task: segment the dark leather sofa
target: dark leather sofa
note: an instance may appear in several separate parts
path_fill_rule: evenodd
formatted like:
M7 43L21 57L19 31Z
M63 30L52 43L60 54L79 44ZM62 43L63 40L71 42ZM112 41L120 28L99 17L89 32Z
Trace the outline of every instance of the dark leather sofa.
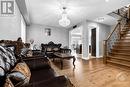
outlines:
M3 64L7 65L5 64L9 61L5 60L8 58L6 58L1 54L6 54L9 59L10 57L9 58L8 53L3 53L3 52L0 48L0 54L1 52L0 59L0 60L4 61L3 62L3 63L0 63L0 70L4 70L0 72L0 87L74 87L74 86L66 76L60 76L56 75L55 71L52 69L50 63L48 59L42 55L38 56L34 57L36 56L25 58L19 58L22 56L17 56L17 57L16 59L15 55L12 55L14 59L13 60L16 60L13 66L11 66L7 71L6 68L7 67L9 66L3 67L3 65L1 64ZM24 62L28 65L28 66L30 70L31 74L31 76L29 82L30 83L24 82L28 84L22 84L18 86L15 86L17 85L12 82L15 82L11 80L11 81L14 86L4 86L10 83L8 82L6 83L8 75L11 73L12 73L12 71L17 65L18 64ZM13 52L12 50L11 54ZM10 62L9 64L11 65ZM6 48L5 46L4 48ZM11 60L13 59L10 59Z
M50 58L53 58L54 57L53 53L55 52L59 52L60 50L61 44L55 44L55 43L51 41L47 44L42 44L44 43L41 44L42 52L45 52L45 55Z
M73 84L71 84L70 80L65 76L57 76L55 72L51 67L47 58L42 58L38 57L40 58L33 60L34 59L25 60L25 61L30 68L32 76L30 80L30 82L28 86L25 87L74 87Z

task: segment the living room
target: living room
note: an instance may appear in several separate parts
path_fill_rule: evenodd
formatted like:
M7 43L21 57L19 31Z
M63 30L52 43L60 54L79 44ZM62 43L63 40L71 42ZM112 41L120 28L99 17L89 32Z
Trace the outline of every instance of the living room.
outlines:
M26 87L114 87L129 87L130 81L129 83L130 78L128 69L122 67L120 70L120 66L112 66L108 64L102 63L107 61L106 57L107 53L105 53L105 49L104 40L110 39L114 35L110 35L116 30L118 22L119 24L119 19L125 17L119 14L122 9L127 12L127 16L126 20L129 24L130 10L129 12L130 6L129 8L130 0L121 1L115 0L116 1L108 0L95 0L97 1L91 0L83 0L82 2L79 0L76 1L72 0L55 0L51 1L39 0L2 0L0 3L1 4L0 25L1 30L0 33L0 41L1 45L6 44L11 45L19 45L14 47L17 51L21 43L17 42L17 38L21 37L23 43L26 47L26 44L30 44L30 48L34 54L38 54L38 56L29 57L30 59L22 58L21 54L16 55L16 60L22 62L24 61L30 70L29 69L27 77L28 75L31 80L24 82L27 84L21 83L16 84L16 82L10 81L13 79L6 78L6 75L12 73L12 69L18 65L16 61L14 65L9 64L14 67L9 69L4 70L2 64L1 72L4 71L5 73L1 73L2 77L1 78L0 84L4 85L3 87L21 87L19 86ZM5 85L5 82L8 80L13 86ZM110 48L115 46L108 45L109 49ZM67 15L64 21L64 15ZM2 45L0 48L4 49ZM30 77L29 71L30 71L31 75ZM42 79L44 78L50 78L48 79ZM25 47L23 46L20 50ZM115 38L119 36L118 34ZM42 59L45 57L47 59ZM18 85L22 84L24 85Z

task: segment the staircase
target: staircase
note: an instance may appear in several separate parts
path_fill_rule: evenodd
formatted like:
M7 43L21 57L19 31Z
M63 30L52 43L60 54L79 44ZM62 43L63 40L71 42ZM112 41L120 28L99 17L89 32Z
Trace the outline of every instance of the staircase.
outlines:
M111 51L107 57L107 63L111 63L121 65L130 67L130 23L128 27L127 25L128 30L125 31L125 34L123 30L122 32L124 33L123 36L120 38L122 39L117 40L113 46L113 49L112 47Z
M127 20L126 18L122 18L117 25L113 31L109 36L107 40L104 41L104 63L107 63L121 66L130 67L130 21L125 21Z

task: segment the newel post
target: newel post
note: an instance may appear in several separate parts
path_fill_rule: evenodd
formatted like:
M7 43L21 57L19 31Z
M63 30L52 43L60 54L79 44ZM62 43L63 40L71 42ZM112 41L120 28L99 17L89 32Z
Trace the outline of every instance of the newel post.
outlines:
M107 62L107 40L104 40L103 43L103 63L106 64Z

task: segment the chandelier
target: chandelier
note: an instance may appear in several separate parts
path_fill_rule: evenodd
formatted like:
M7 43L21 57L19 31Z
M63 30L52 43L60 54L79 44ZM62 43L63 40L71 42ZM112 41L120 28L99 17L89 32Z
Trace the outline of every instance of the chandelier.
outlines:
M70 21L67 16L66 7L62 7L63 10L61 15L61 19L59 21L59 25L63 26L64 27L68 27L66 26L70 25Z

